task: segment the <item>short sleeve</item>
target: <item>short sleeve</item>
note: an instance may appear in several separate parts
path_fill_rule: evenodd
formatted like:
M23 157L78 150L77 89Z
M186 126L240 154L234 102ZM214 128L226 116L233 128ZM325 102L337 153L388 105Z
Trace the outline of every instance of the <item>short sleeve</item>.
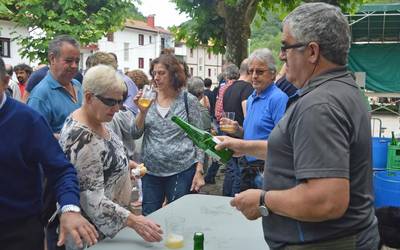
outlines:
M40 98L35 96L32 96L32 95L28 98L27 105L29 106L38 112L46 118L47 122L51 123L51 114L49 104Z
M348 121L346 121L345 116L340 110L328 104L319 104L312 106L299 115L297 120L294 124L292 131L291 138L293 145L295 173L297 179L320 178L349 178L349 167L350 163L349 146L349 136L350 126Z
M274 121L274 125L278 124L278 123L284 114L286 110L287 100L288 102L288 96L282 92L282 93L283 94L274 96L274 97L271 103L273 107L271 110L273 111L272 117Z
M247 98L251 95L254 90L252 86L250 84L246 84L242 92L241 93L241 101L243 101L247 100Z

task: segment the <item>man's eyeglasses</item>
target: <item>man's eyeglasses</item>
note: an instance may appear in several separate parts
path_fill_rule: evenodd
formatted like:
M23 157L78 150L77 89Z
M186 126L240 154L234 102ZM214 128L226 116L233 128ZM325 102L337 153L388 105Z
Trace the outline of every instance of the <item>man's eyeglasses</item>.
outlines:
M294 43L296 44L289 45L285 45L281 46L280 50L282 53L286 53L287 50L290 49L298 48L307 46L309 44L305 43Z
M249 75L253 75L254 73L258 76L262 75L267 71L269 71L269 69L249 69L248 72Z
M112 107L116 105L122 105L124 101L125 100L118 100L110 98L103 97L100 95L95 95L96 98L100 100L103 104L109 107Z

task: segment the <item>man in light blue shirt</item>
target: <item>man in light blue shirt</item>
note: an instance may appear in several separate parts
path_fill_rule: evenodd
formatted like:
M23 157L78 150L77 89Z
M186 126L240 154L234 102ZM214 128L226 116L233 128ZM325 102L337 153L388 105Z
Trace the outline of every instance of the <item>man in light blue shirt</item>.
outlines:
M271 131L278 123L281 118L284 114L288 100L288 96L275 85L274 81L276 74L276 69L274 60L270 49L260 49L255 51L250 55L248 60L249 66L249 73L252 78L252 83L254 91L247 100L246 115L243 125L244 134L243 138L246 140L267 140ZM246 156L246 167L241 170L241 191L251 188L261 188L263 181L262 177L264 168L264 161L262 161L250 156Z
M247 110L244 122L244 140L267 140L270 133L279 121L285 112L288 96L282 91L272 82L263 90L258 93L256 89L247 100ZM246 156L247 161L251 162L257 159L254 157Z
M236 123L237 131L235 136L242 137L246 140L267 140L271 131L277 124L285 112L288 96L274 84L276 72L275 62L270 49L258 49L251 54L248 59L248 72L251 77L251 81L254 91L247 99L246 114L243 124L243 128ZM250 156L245 156L245 158L240 160L236 170L241 172L235 178L240 178L240 191L243 191L252 188L261 188L263 180L264 161L260 160ZM232 190L232 196L239 191L237 190ZM224 123L225 119L220 121Z
M64 122L68 115L81 106L82 102L82 91L80 83L73 78L78 71L78 67L80 58L79 43L73 38L66 35L60 35L50 42L48 52L49 61L51 66L46 76L33 90L27 102L28 105L43 115L49 124L54 134L58 134L63 126Z

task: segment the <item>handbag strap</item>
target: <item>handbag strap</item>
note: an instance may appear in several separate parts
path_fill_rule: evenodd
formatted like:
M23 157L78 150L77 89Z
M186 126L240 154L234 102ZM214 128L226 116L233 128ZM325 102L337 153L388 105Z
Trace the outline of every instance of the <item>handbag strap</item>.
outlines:
M187 120L190 124L189 118L189 114L188 101L188 92L186 91L184 91L184 101L187 118Z

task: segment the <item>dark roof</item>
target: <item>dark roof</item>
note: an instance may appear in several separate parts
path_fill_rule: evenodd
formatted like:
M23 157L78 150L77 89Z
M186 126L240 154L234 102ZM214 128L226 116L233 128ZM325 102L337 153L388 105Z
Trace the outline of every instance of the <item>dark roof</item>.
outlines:
M352 43L367 42L400 42L400 3L395 3L393 4L364 4L353 14L346 15L350 24L352 35Z

